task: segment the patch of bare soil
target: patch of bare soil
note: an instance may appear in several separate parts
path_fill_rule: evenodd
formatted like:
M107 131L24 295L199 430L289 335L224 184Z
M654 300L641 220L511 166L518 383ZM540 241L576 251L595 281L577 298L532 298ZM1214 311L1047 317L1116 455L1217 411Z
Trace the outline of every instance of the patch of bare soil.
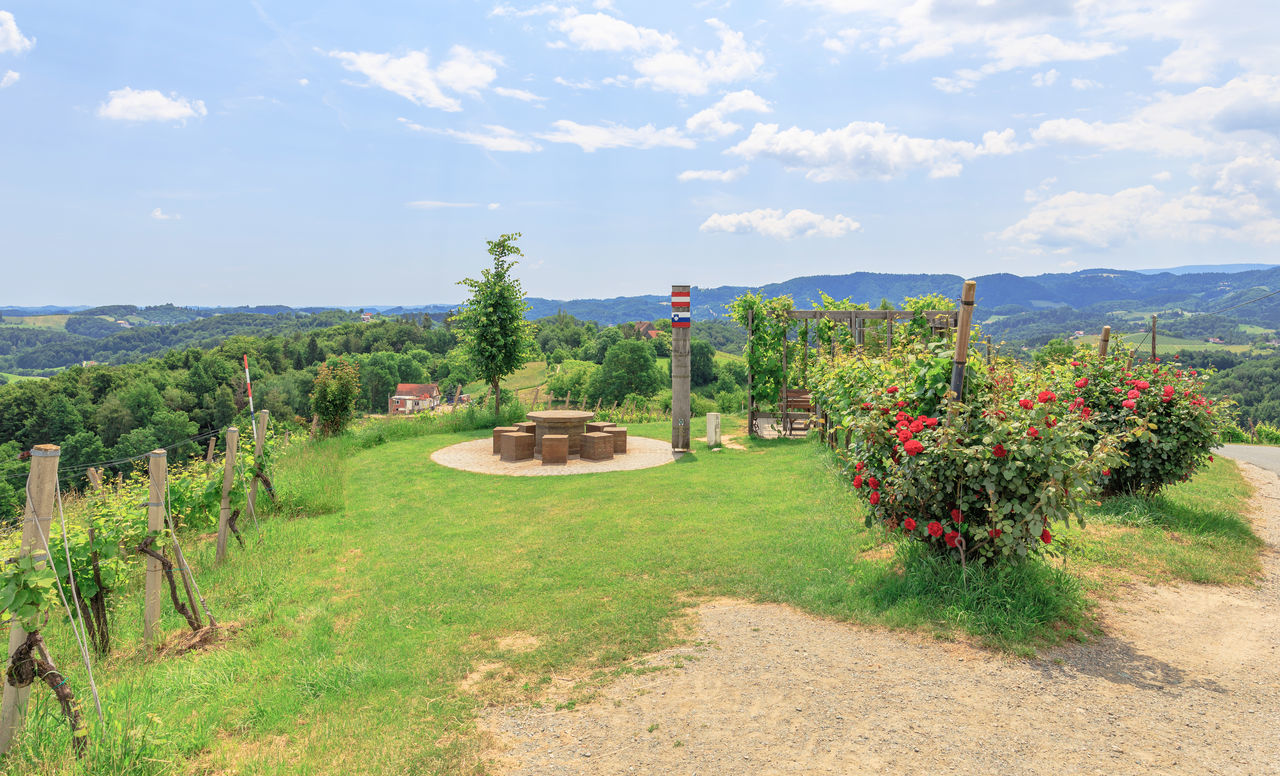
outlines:
M668 650L650 659L670 670L626 676L604 689L595 701L570 712L523 708L492 709L485 719L495 771L508 774L763 774L960 773L1043 774L1280 774L1280 500L1280 483L1274 475L1241 465L1258 490L1253 506L1258 532L1266 539L1265 577L1255 589L1189 585L1133 589L1103 607L1104 636L1090 644L1063 648L1031 661L1012 660L970 646L818 619L785 606L720 600L699 606L695 645Z

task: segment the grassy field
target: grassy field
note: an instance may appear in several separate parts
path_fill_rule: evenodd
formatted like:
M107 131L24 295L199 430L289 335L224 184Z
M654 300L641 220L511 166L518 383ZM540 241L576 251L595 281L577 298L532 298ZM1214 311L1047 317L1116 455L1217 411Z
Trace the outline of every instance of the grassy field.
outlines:
M23 316L4 316L4 325L14 325L61 330L65 330L66 321L72 316L66 314L57 315Z
M1157 353L1173 353L1181 349L1200 350L1223 350L1238 353L1247 353L1251 348L1249 344L1235 345L1215 344L1203 340L1183 338L1161 335L1157 335ZM1149 354L1150 350L1149 340L1144 341L1141 334L1136 335L1126 335L1126 343L1127 347L1139 346L1140 352ZM1088 344L1092 347L1096 347L1099 340L1099 335L1094 334L1074 338L1071 342Z
M547 377L547 365L545 361L530 362L506 379L499 382L502 388L517 392L522 399L526 399L525 392L532 394L532 389L545 384ZM475 382L465 386L464 391L474 397L478 397L486 392L489 386L482 382Z
M20 375L0 372L0 378L4 378L8 382L14 382L24 380L40 380L48 378L34 376Z
M209 538L187 549L214 612L234 629L227 643L202 651L155 657L139 648L137 591L121 596L114 623L120 648L96 667L110 727L92 726L97 748L77 773L344 774L488 773L474 719L486 703L524 701L571 710L614 675L646 670L641 656L678 641L682 611L701 597L730 596L785 602L824 617L933 632L941 639L965 636L1021 654L1066 638L1090 638L1089 596L1111 595L1125 579L1244 582L1257 575L1259 542L1239 514L1248 491L1231 461L1218 460L1196 480L1152 501L1128 500L1092 512L1090 529L1054 533L1067 556L991 572L941 563L862 521L862 509L841 479L827 451L815 443L749 441L746 450L710 451L703 445L677 463L642 471L550 478L507 478L452 471L429 462L431 451L487 432L404 437L416 429L411 418L369 427L397 432L294 446L274 474L286 514L274 515L225 566L214 568ZM37 690L32 702L31 730L0 769L7 773L71 773L66 738L47 691ZM87 697L64 626L48 628L55 656L72 670L78 695ZM664 438L668 424L632 426L631 433ZM166 601L165 628L176 633L183 624Z

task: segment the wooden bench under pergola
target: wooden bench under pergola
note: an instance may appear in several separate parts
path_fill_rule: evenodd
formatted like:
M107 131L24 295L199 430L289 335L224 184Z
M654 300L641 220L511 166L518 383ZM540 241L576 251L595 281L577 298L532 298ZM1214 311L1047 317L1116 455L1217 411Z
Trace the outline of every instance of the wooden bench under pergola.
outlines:
M958 328L960 313L956 310L934 310L921 312L890 310L790 310L785 313L790 320L804 321L802 372L801 382L807 383L806 374L810 342L808 321L825 319L837 324L847 325L855 348L865 347L867 325L869 321L884 322L887 348L892 351L895 321L910 321L918 315L922 315L935 335L945 336ZM787 360L786 331L783 340L783 363L784 385L780 391L777 412L762 412L757 409L754 397L750 355L754 346L754 310L747 310L748 342L747 376L748 410L748 433L758 435L758 421L776 421L781 425L781 436L803 435L808 432L816 411L807 387L794 388L786 387ZM830 357L835 357L833 341Z

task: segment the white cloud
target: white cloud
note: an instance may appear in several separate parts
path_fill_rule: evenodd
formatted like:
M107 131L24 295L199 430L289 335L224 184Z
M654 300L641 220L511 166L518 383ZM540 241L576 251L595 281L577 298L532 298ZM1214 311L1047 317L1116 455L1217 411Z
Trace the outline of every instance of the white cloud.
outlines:
M469 202L454 202L427 200L421 200L407 202L406 207L417 209L429 210L434 209L446 209L469 208L480 207L479 203Z
M309 85L309 79L305 78L301 78L297 80L299 84L304 87Z
M501 207L500 203L490 203L487 205L487 209L492 210L496 210Z
M172 93L168 97L156 90L137 90L125 87L108 93L108 101L99 106L97 113L99 117L117 120L140 121L182 121L207 115L207 111L202 100L189 100Z
M749 90L741 90L727 94L712 106L693 115L686 122L686 127L689 131L706 135L723 137L734 133L741 129L740 125L725 120L726 116L735 112L750 111L761 113L773 112L768 101Z
M1036 73L1032 77L1032 85L1038 87L1045 87L1053 85L1056 81L1059 75L1056 69L1047 70L1049 71Z
M589 80L577 82L567 80L558 76L553 79L555 83L576 90L593 90L599 87Z
M963 161L986 155L1006 155L1023 149L1014 140L1014 130L984 133L982 144L953 140L912 137L889 130L883 123L853 122L843 128L816 132L795 127L780 131L777 124L756 124L750 136L724 152L750 160L761 156L777 160L790 169L803 171L808 179L821 182L837 180L880 179L885 180L907 174L916 169L926 169L931 177L948 177L960 174Z
M699 181L724 182L731 182L740 178L749 170L746 165L727 170L687 170L680 173L677 178L680 182Z
M20 80L20 75L17 71L9 70L0 78L0 89L6 88L16 83Z
M161 208L157 207L151 211L150 216L156 220L179 220L183 217L179 214L167 214L163 212Z
M1155 174L1151 177L1156 181L1166 182L1172 179L1172 173L1168 171L1162 171Z
M571 43L583 51L644 51L675 48L678 43L677 39L653 29L636 26L617 18L602 13L572 14L551 25L565 34Z
M494 7L490 12L490 17L508 17L521 18L540 15L559 14L565 9L551 2L546 2L523 9L518 9L508 4L501 4Z
M861 31L855 28L849 28L838 31L834 34L824 39L822 44L824 48L836 54L844 54L851 50L854 44L861 34Z
M461 110L461 101L454 96L446 94L446 90L461 94L476 94L479 90L489 86L497 77L496 67L503 64L502 58L493 52L475 51L458 44L450 49L449 57L436 68L431 68L428 51L412 51L399 58L386 53L330 51L327 55L341 61L346 69L364 74L371 84L403 97L419 105L454 112Z
M35 39L24 37L17 26L15 18L11 12L0 10L0 53L22 53L31 49L35 43Z
M588 153L604 148L629 148L646 149L658 147L671 147L691 149L696 145L694 141L681 133L677 127L658 129L651 124L636 128L609 123L601 125L585 125L567 120L560 120L553 123L554 131L537 135L548 142L576 144Z
M1140 121L1108 122L1086 122L1079 119L1050 119L1031 131L1032 136L1038 143L1054 143L1112 150L1148 151L1164 155L1181 156L1203 154L1211 149L1211 144L1197 134L1181 129Z
M476 145L490 151L501 152L521 152L526 153L540 151L542 146L520 135L515 131L499 125L483 125L488 133L483 133L427 127L400 116L397 120L411 130L446 136L467 144Z
M758 51L747 44L743 35L730 29L727 25L714 18L707 21L721 41L720 50L702 52L696 49L689 52L676 49L662 51L636 60L633 67L642 75L635 82L637 86L648 85L658 90L690 95L704 95L713 85L744 80L755 77L765 60Z
M1081 78L1072 78L1070 84L1073 89L1078 90L1087 90L1101 87L1101 84L1093 80Z
M1252 194L1270 197L1280 193L1280 161L1270 157L1242 156L1219 168L1212 186L1214 190L1229 196L1237 196Z
M1280 243L1280 222L1256 196L1249 194L1230 196L1207 195L1194 191L1178 196L1169 196L1149 185L1122 190L1112 195L1073 191L1050 198L1035 205L1025 218L1004 230L999 237L1035 251L1113 248L1135 239L1167 239L1200 242L1221 239L1258 244Z
M726 214L712 214L700 227L700 231L708 232L753 233L780 239L792 239L798 237L840 237L861 228L859 223L844 215L826 217L804 209L797 209L784 213L778 209L758 209L749 212Z
M495 94L526 102L538 102L545 101L545 98L525 90L502 87L495 87L493 90Z

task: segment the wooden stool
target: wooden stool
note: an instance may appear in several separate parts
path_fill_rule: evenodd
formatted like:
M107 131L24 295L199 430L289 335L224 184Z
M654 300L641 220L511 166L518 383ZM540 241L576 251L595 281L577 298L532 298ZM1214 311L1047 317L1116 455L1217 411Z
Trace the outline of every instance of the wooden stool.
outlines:
M604 430L606 433L610 434L613 440L613 451L615 455L625 454L627 451L627 429L624 427L612 426Z
M503 434L516 432L518 429L512 426L507 427L497 427L493 429L492 446L492 450L493 454L497 455L501 453L501 438Z
M568 435L542 435L542 465L561 464L567 464L568 459L569 439Z
M587 432L603 432L610 427L614 426L615 424L611 422L587 422L585 428Z
M536 423L529 421L515 423L514 424L518 432L522 433L535 434L536 437Z
M501 445L500 460L505 461L516 461L533 459L534 434L516 432L514 433L509 432L501 435Z
M582 435L582 442L581 459L586 460L610 460L614 457L613 445L613 438L608 432L589 432Z

